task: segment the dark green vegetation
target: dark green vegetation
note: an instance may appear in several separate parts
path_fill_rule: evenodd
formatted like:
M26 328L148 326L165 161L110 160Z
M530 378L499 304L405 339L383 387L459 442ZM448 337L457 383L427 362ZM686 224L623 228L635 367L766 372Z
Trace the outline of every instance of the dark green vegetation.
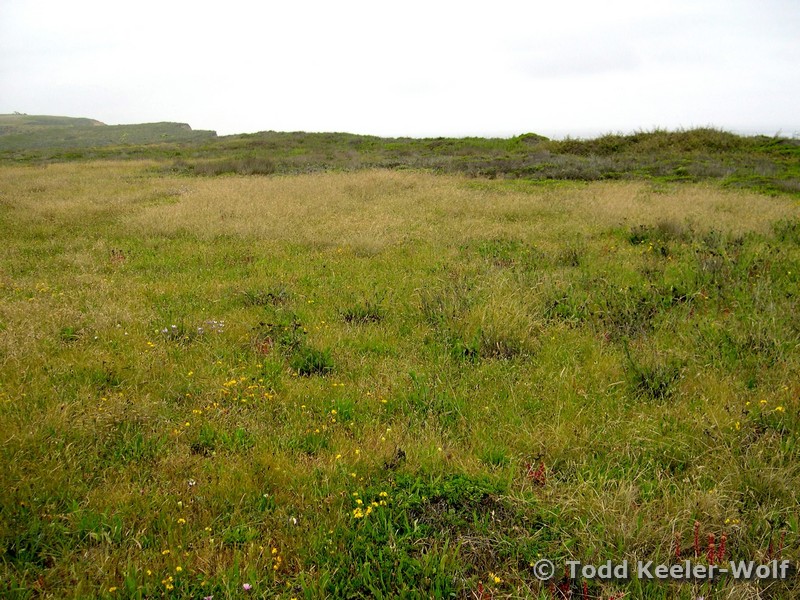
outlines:
M564 580L564 560L657 562L798 559L800 519L800 209L795 198L630 171L622 177L645 181L525 181L395 170L358 170L364 163L340 164L343 141L373 139L334 135L258 134L203 143L86 150L115 159L138 154L161 161L67 161L57 152L8 153L0 169L0 457L0 596L11 598L480 598L708 598L791 598L800 595L800 582L662 582ZM655 163L658 153L754 160L760 151L789 173L798 167L791 140L759 140L768 150L691 147L697 133L655 134L621 138L610 156L602 141L529 143L567 148L578 165L608 156ZM465 145L502 155L516 140L452 140L436 159L453 170ZM265 161L277 172L339 170L344 172L272 176L239 175L238 161ZM553 584L536 581L530 566L543 557L559 565ZM331 157L287 150L329 140ZM225 177L199 176L199 165L233 164ZM435 140L400 141L431 158ZM651 150L657 140L684 140L679 148ZM757 141L705 132L733 145ZM283 140L255 153L253 141ZM372 140L379 155L388 141Z
M610 134L594 139L551 140L535 134L526 134L506 139L466 138L387 138L339 133L268 132L218 137L211 132L191 131L186 125L166 123L109 127L89 127L80 119L79 127L26 129L22 134L7 130L4 120L24 117L0 116L0 161L33 161L105 159L153 159L169 161L162 167L172 172L198 175L295 173L372 168L410 168L488 178L520 178L538 180L570 180L641 179L690 182L713 180L732 188L756 189L763 192L800 194L800 139L759 136L744 137L710 127L674 132L657 130L626 135Z
M110 147L117 156L125 156L129 147L177 143L197 142L216 138L214 131L195 131L187 124L166 122L142 124L109 126L93 119L47 116L14 115L0 115L0 156L17 159L35 157L57 157L63 160L81 158L92 154L92 149Z

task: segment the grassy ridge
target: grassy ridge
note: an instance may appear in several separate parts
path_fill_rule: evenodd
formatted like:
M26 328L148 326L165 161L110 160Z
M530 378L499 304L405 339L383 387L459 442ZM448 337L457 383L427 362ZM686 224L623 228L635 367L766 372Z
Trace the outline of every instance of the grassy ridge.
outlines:
M133 135L120 146L121 138L106 136L108 143L101 148L91 136L69 148L68 136L48 148L46 138L0 136L0 162L30 162L99 159L154 159L170 161L164 168L175 173L206 176L230 174L293 174L337 170L349 171L367 168L408 168L485 178L585 181L631 179L671 182L715 181L732 188L752 189L768 193L800 194L800 143L794 139L760 136L745 137L710 128L670 132L661 130L622 135L607 135L587 140L550 140L532 133L507 139L461 138L414 139L410 138L382 138L339 133L268 132L213 138L203 132L181 137L180 130L158 138L158 128L154 135L148 132L136 142ZM2 145L8 141L14 138L14 146Z
M777 598L798 595L798 581L690 583L563 581L542 585L530 573L535 560L717 560L723 535L726 558L766 561L777 556L798 560L798 465L800 214L796 201L703 184L629 181L543 183L380 170L267 177L189 177L168 172L163 163L115 161L0 167L0 390L0 590L6 597L434 597L557 598L569 592L603 598L621 592L644 598Z
M82 128L96 126L105 126L102 122L93 119L55 116L41 115L31 115L15 113L0 115L0 135L6 135L12 133L22 133L43 128L64 127Z
M156 123L108 126L92 119L48 116L15 115L0 115L0 152L10 156L16 156L21 152L57 152L64 158L75 158L82 155L81 149L114 146L118 154L124 147L135 146L146 146L155 144L195 142L212 138L217 135L211 131L193 131L189 125L180 123Z

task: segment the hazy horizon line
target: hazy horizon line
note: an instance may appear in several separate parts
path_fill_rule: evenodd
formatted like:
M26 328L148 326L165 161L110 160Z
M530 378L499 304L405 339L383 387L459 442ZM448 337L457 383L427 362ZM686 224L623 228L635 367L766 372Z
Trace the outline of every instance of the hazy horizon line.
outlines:
M713 129L743 136L760 136L795 139L800 137L800 125L793 127L728 127L711 123L673 126L652 125L648 127L623 128L580 127L573 129L564 128L511 131L507 130L471 131L466 130L433 132L423 131L412 133L377 133L354 130L334 129L261 129L229 131L202 126L197 127L189 121L155 120L109 123L94 117L77 117L69 115L37 114L13 111L3 114L4 116L61 117L99 121L107 126L139 125L159 123L179 123L189 125L193 131L213 131L218 137L225 137L241 135L253 135L266 132L324 134L345 134L384 138L434 139L439 138L463 139L467 138L508 139L529 134L539 135L553 140L576 139L591 139L611 135L622 136L663 131L672 133L700 129Z

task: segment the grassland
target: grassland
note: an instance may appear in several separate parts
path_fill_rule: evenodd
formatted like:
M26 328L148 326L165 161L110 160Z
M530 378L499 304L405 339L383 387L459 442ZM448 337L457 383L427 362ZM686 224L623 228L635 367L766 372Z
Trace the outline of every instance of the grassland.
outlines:
M724 183L639 175L608 181L533 180L434 170L370 168L360 157L348 168L332 168L340 153L294 171L270 154L275 174L208 176L198 165L246 159L251 150L208 156L200 146L173 146L175 157L160 146L137 150L160 160L95 160L7 154L0 170L0 417L0 595L11 598L387 598L610 598L791 598L800 594L798 580L667 583L642 581L535 580L530 566L541 558L601 563L606 560L798 560L800 358L800 207L791 188L763 194ZM769 155L789 174L798 168L790 153Z
M192 131L185 125L170 123L103 127L72 127L65 134L58 117L38 117L35 125L13 135L3 135L3 119L0 115L0 164L46 164L52 162L98 160L158 160L162 170L175 174L210 176L230 174L260 175L353 171L378 168L422 170L487 179L562 180L576 181L641 180L660 182L713 182L732 189L748 189L770 194L792 194L800 198L800 140L794 138L738 135L713 128L673 131L655 130L624 134L609 134L593 139L550 140L533 132L509 138L388 138L340 133L268 132L217 137L212 132Z
M63 158L78 158L99 148L112 147L118 155L133 146L146 146L195 142L208 140L217 137L214 131L193 130L188 124L167 122L109 126L94 119L36 115L13 114L0 116L0 155L19 157L29 154L36 156L56 154Z

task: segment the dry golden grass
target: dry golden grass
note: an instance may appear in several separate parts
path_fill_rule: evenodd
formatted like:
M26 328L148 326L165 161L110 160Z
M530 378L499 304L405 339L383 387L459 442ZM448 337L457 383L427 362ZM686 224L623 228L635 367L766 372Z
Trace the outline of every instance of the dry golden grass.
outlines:
M192 178L150 175L154 163L97 162L84 164L57 164L46 167L5 167L0 170L0 206L14 218L43 223L110 214L147 233L170 234L186 232L203 237L223 235L251 236L269 240L344 246L368 251L408 241L448 241L455 244L478 238L507 237L540 242L557 241L566 233L573 235L626 224L653 224L666 221L731 232L762 231L779 218L800 214L796 200L744 192L725 191L711 185L676 185L666 192L646 182L614 182L539 184L520 182L478 182L470 178L405 171L366 171L295 176Z
M737 233L766 230L773 221L799 211L795 201L742 192L727 192L709 185L676 186L670 193L656 193L650 184L611 182L530 187L523 190L499 185L490 191L467 178L408 172L376 171L288 177L231 177L191 181L177 203L147 207L132 221L145 231L166 234L184 231L201 236L236 235L299 243L348 246L368 251L408 241L463 243L477 238L506 237L553 244L565 235L587 233L624 224L653 224L663 221L691 224L700 230L715 229ZM165 187L177 187L181 181L174 181Z

